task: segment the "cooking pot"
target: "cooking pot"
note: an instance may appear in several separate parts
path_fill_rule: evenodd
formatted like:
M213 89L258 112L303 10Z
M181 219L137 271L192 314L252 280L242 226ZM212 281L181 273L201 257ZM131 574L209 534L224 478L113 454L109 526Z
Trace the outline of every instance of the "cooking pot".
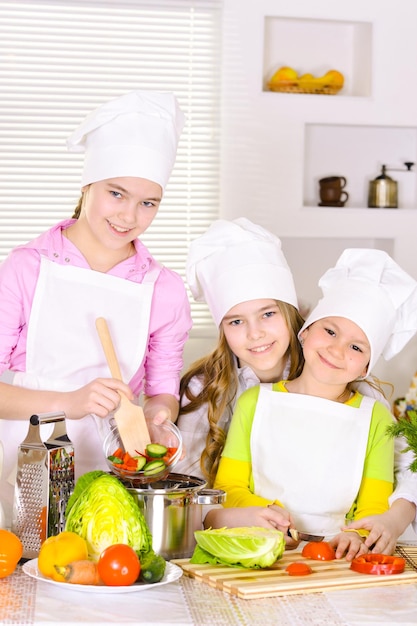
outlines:
M153 549L167 560L182 558L189 558L193 553L196 543L194 536L194 531L203 529L203 505L211 505L220 504L225 501L226 495L224 491L212 489L205 489L206 483L203 479L187 475L171 473L165 479L148 484L135 486L131 481L124 482L125 486L137 502L146 520L153 538Z

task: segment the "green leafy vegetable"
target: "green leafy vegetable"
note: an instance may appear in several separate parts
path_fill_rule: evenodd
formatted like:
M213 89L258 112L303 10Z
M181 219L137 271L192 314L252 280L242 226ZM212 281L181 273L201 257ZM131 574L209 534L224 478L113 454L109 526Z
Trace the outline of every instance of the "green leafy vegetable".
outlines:
M406 439L408 446L402 450L403 454L411 450L414 455L414 459L409 468L411 472L417 472L417 411L412 409L411 410L407 410L405 415L398 418L396 422L387 427L387 433L392 437L397 437L402 436Z
M102 475L106 475L106 472L99 470L95 470L86 473L80 476L77 481L75 485L74 490L69 499L66 507L65 516L67 517L73 505L78 499L81 494L90 484L96 478Z
M103 472L90 472L80 477L77 483L73 493L74 499L66 513L66 523L65 530L75 532L86 540L90 558L97 560L104 549L113 544L122 543L131 546L137 553L140 558L152 550L152 537L144 517L133 497L117 478ZM78 483L82 482L78 489Z
M249 568L263 568L268 567L281 557L285 548L285 540L282 531L258 527L244 527L236 528L208 529L203 531L195 531L195 537L197 544L191 559L191 563L198 564L206 563L215 564L224 564Z

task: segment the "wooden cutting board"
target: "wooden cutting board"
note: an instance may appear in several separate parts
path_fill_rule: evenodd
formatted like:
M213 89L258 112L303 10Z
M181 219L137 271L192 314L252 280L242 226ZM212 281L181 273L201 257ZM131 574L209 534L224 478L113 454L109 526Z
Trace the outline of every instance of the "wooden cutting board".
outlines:
M315 561L301 557L301 552L293 551L286 552L283 557L270 568L262 570L248 570L218 565L191 565L189 559L181 559L173 561L182 568L186 575L210 586L244 599L251 599L293 594L325 592L323 591L371 587L381 585L392 585L408 583L417 583L417 560L417 548L410 548L406 547L407 558L406 569L403 573L394 575L365 575L350 570L350 564L344 560L330 561ZM286 566L296 561L308 563L314 572L310 575L304 576L290 576L285 572ZM406 557L402 549L401 556Z

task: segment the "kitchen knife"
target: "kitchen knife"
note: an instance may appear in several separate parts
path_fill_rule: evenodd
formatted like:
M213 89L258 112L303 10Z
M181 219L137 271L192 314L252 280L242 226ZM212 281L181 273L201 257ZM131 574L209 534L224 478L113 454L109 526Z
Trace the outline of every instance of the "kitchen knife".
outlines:
M289 536L296 541L319 542L323 541L324 537L324 536L315 535L298 531L298 530L291 528L289 528L287 532L288 536Z

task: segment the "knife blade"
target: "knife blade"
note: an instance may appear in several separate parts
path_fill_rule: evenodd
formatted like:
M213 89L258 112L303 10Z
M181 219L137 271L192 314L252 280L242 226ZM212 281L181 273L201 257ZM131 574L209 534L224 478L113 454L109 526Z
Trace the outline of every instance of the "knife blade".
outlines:
M323 541L324 537L325 536L321 536L302 532L292 528L289 528L287 532L288 536L289 536L296 541L297 541L319 542Z

